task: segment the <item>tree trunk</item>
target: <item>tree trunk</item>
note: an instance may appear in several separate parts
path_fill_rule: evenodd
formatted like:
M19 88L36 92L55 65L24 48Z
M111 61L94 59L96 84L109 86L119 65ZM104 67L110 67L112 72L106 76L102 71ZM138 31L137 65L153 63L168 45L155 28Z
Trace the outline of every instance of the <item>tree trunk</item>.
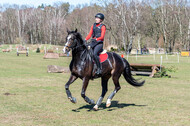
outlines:
M134 38L133 34L132 36L131 34L130 39L128 46L127 53L129 54L130 53L132 49L132 45Z
M141 52L141 46L140 42L141 38L141 34L138 34L138 46L137 50Z
M18 26L19 36L19 40L21 37L21 29L20 16L19 10L17 10L18 16L18 20L17 18L18 22Z
M122 28L122 39L125 52L126 51L126 47L125 34L124 36L125 32L124 28Z
M189 21L188 34L188 49L190 52L190 19Z
M165 18L164 13L164 9L162 4L161 7L161 14L162 12L161 16L161 20L163 33L164 41L164 46L166 50L167 53L167 43L168 45L167 41L166 30L166 26L164 16Z

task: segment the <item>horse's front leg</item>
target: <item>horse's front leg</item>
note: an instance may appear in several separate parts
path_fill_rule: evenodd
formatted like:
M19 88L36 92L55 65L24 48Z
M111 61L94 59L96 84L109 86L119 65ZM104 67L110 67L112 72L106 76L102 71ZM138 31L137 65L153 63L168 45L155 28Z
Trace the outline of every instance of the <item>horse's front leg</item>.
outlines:
M71 99L69 100L73 103L76 103L76 98L72 97L72 95L69 89L70 84L72 84L77 78L77 77L71 74L71 75L68 81L65 85L65 88L68 99Z
M94 100L93 99L89 99L85 94L89 81L89 78L88 77L84 77L83 79L83 83L81 95L87 103L91 104L95 104Z

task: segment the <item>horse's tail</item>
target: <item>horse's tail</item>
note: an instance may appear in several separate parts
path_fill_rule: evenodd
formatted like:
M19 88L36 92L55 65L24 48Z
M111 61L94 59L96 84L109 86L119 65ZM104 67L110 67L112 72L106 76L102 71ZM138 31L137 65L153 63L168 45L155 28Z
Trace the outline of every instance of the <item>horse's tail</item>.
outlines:
M134 77L133 79L131 72L130 65L127 60L123 58L124 64L125 62L125 66L124 70L123 75L126 81L133 86L139 87L144 85L143 84L145 83L145 80L141 81L143 82L138 82Z

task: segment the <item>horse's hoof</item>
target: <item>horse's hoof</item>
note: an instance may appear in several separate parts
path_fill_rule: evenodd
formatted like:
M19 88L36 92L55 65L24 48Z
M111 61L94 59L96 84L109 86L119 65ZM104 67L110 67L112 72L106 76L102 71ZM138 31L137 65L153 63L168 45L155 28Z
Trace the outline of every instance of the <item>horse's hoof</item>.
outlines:
M110 107L111 103L111 99L108 99L106 103L106 107Z
M93 110L97 111L98 109L98 105L95 105L93 108Z
M75 97L70 98L72 97L69 98L71 102L75 104L77 102Z
M110 104L106 104L106 107L110 107L111 103Z

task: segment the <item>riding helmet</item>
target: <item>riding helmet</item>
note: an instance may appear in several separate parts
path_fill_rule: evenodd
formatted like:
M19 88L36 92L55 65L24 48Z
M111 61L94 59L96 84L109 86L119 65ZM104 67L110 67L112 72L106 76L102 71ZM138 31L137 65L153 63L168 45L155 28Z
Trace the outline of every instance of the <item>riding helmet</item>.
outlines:
M101 13L97 13L95 16L95 18L100 18L103 22L104 18L104 15Z

